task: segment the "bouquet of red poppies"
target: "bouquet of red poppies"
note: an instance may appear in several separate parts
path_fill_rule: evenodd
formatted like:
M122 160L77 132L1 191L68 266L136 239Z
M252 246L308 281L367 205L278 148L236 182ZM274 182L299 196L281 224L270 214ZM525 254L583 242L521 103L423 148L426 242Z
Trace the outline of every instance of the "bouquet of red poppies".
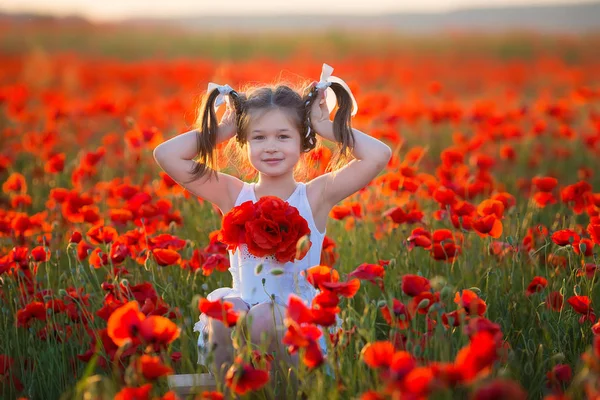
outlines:
M298 209L292 206L287 202L275 196L264 196L255 203L247 201L231 209L223 218L222 228L219 232L218 240L227 245L228 250L235 251L242 243L247 245L249 253L258 257L273 256L279 263L292 262L297 258L297 243L304 236L310 233L307 221L300 215ZM307 251L303 251L299 258L303 258Z

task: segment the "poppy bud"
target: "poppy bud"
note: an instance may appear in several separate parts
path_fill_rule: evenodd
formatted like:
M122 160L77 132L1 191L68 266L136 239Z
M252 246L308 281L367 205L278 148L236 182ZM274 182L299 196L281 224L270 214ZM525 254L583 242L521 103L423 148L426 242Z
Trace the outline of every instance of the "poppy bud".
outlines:
M302 236L298 241L296 245L296 259L300 260L304 258L310 249L312 245L312 243L310 240L310 234L309 234Z

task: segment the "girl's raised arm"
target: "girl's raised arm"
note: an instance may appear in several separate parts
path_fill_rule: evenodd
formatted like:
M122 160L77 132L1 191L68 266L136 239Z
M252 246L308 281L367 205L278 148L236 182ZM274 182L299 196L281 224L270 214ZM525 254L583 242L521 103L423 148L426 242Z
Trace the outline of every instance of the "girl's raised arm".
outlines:
M392 156L392 151L388 145L358 130L347 126L351 131L352 139L349 146L352 154L355 159L339 170L322 175L314 179L310 184L315 186L322 195L324 206L331 208L341 201L364 187L384 169ZM325 99L325 90L319 90L317 98L311 106L312 125L319 135L327 139L335 142L341 134L336 135L336 124L328 119L329 111ZM343 117L349 119L349 113L350 101L345 101L344 111L346 115ZM347 96L344 89L339 85L337 94Z
M153 152L154 157L159 166L175 181L190 192L216 205L224 214L234 206L235 200L243 185L242 181L233 176L216 171L205 165L206 171L200 178L194 178L193 169L199 161L192 160L198 156L198 136L211 133L191 130L164 142L156 147ZM228 108L222 120L216 133L216 144L228 140L235 135L235 124L232 110Z

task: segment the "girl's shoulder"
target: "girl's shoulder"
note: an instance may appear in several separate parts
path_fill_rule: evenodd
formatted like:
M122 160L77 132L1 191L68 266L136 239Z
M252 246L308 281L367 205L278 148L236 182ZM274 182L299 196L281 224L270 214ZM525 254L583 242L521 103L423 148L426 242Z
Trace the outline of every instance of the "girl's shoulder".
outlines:
M217 205L223 214L225 214L231 210L235 205L236 201L238 198L246 183L240 179L231 175L225 174L221 174L219 179L225 179L227 186L227 196L225 196L221 205Z

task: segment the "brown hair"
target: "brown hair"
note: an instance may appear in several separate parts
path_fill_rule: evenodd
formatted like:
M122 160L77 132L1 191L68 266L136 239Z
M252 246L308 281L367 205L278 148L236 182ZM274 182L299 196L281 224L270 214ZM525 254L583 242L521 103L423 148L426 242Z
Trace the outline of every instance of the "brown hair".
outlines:
M234 90L228 95L235 112L236 140L240 148L244 147L247 142L247 131L251 119L273 108L278 108L285 112L297 128L301 136L301 152L306 153L313 149L317 146L316 132L311 128L309 133L311 107L318 97L316 87L306 86L302 96L288 85L280 84L274 87L264 86L247 89L243 94ZM214 103L219 94L218 88L204 96L200 107L195 127L197 131L197 149L198 155L191 173L192 177L191 181L202 178L208 172L217 170L217 162L215 154L217 133L219 121L214 110ZM326 172L339 169L347 160L350 156L350 151L354 146L354 137L351 124L352 101L349 93L339 83L332 83L330 87L336 96L338 106L333 121L333 131L338 146L332 160L327 167Z

